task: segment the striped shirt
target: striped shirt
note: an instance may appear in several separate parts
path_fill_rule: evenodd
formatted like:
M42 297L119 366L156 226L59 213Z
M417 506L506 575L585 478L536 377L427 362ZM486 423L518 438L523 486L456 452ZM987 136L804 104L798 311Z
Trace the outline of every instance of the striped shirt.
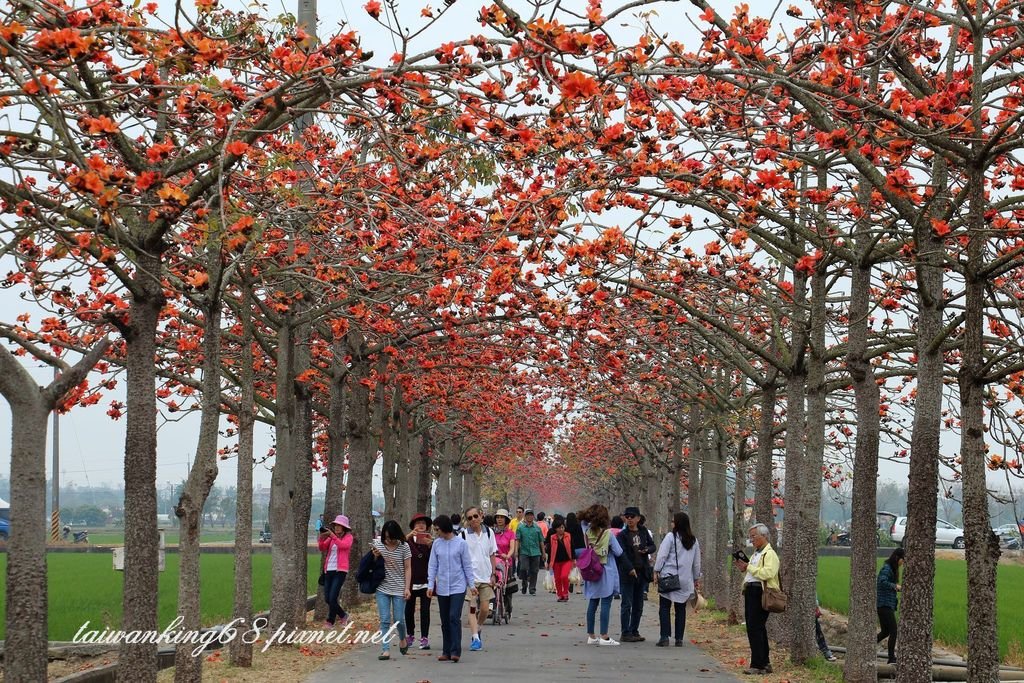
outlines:
M405 561L411 559L411 551L408 543L402 542L393 550L389 549L381 540L375 539L372 546L379 551L384 558L385 572L385 578L376 591L387 595L404 596L406 588Z

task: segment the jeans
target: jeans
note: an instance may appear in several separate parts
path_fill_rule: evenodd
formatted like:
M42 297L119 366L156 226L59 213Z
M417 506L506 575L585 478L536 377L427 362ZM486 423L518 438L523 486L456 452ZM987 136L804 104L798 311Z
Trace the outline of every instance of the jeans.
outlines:
M762 608L762 599L763 589L761 583L747 583L744 587L745 615L747 635L751 651L750 667L756 669L763 669L770 665L769 654L769 643L766 627L766 623L770 613Z
M385 594L381 592L376 592L376 599L380 622L380 627L382 635L387 633L394 620L398 625L398 634L400 639L406 639L406 631L404 615L405 603L404 597ZM382 652L389 652L390 646L389 640L384 640L382 644Z
M571 561L564 561L553 563L553 571L556 593L558 598L568 599L569 589L569 582L568 578L573 564Z
M815 635L818 648L824 657L828 658L832 656L833 654L827 643L827 641L823 632L819 618L816 617L815 622Z
M640 581L631 581L621 580L620 584L621 596L621 607L620 611L621 621L621 632L623 636L631 635L638 636L638 630L643 610L643 589L644 583Z
M347 576L347 572L330 570L326 572L324 587L325 601L329 609L327 620L332 626L336 621L338 617L344 618L348 615L339 604L340 593Z
M414 637L415 629L415 606L417 598L419 599L420 609L421 634L423 638L429 638L430 612L430 605L431 601L427 594L427 587L422 589L412 590L410 599L406 601L405 610L405 620L408 636L410 640Z
M540 566L540 556L533 556L519 555L519 574L522 585L521 590L524 594L527 592L527 582L529 589L529 594L536 594L536 588L537 578Z
M443 643L442 652L443 656L454 656L461 657L462 652L461 639L461 623L462 607L465 601L465 592L444 596L436 595L439 609Z
M607 636L610 618L610 613L613 597L609 596L604 598L594 598L590 599L587 611L587 632L591 637L595 632L595 618L599 602L601 607L600 624L600 635Z
M895 663L895 648L897 637L897 622L894 609L889 607L878 607L877 612L881 628L881 632L878 634L876 642L880 642L888 636L888 663Z
M670 600L662 596L659 596L659 614L660 636L660 640L667 640L670 636L670 628L671 614L674 605L675 621L674 636L676 641L682 641L684 633L686 620L686 603L674 603Z

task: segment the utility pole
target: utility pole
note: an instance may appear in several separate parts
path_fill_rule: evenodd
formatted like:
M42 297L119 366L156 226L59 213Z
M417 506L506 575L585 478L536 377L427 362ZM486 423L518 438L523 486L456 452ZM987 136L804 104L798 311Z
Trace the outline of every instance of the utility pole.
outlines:
M59 487L60 483L59 466L59 409L55 406L53 412L52 470L51 517L51 528L50 533L51 541L55 543L60 540L60 512ZM54 371L54 379L58 379L59 371L55 366Z

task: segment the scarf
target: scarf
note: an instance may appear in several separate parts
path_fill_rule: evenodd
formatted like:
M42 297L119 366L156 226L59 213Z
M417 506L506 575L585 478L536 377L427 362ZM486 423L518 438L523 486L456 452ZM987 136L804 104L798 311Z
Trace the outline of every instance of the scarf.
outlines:
M588 529L587 534L587 539L589 543L601 560L602 564L606 563L608 557L610 538L610 534L607 530L603 530L599 535L595 533L593 529Z

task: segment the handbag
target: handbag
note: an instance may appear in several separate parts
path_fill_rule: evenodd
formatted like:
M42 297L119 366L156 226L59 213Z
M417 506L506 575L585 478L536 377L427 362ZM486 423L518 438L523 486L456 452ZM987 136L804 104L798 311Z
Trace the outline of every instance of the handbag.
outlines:
M660 575L657 583L658 593L670 593L681 589L681 584L678 575ZM674 558L677 557L676 545L677 541L673 535L673 552Z
M320 586L324 586L326 581L326 572L322 571L318 579L318 585Z
M781 565L780 567L779 578L780 588L769 588L766 582L762 582L762 609L770 613L782 613L786 611L788 604L788 595L781 589L782 581Z
M762 598L762 608L766 611L772 613L781 613L786 611L788 604L788 595L780 588L768 588L765 582L762 582L763 587Z
M588 540L586 547L582 550L580 555L577 559L577 563L581 576L585 581L594 582L600 581L604 573L604 567L600 560L600 558ZM597 540L599 541L608 530L604 530Z

